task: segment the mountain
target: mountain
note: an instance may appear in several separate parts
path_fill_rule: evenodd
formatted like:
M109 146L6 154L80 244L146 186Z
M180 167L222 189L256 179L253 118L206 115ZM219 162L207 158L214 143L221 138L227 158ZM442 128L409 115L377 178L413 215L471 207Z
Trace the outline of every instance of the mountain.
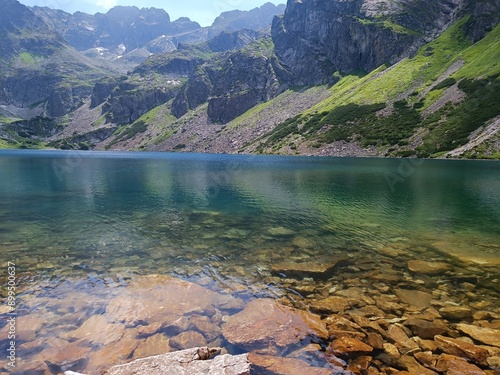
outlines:
M203 28L185 16L171 22L170 16L163 9L149 8L140 9L134 6L115 6L105 14L99 13L91 15L80 12L72 14L46 7L33 7L32 11L54 29L59 31L66 43L90 57L111 60L124 65L124 72L144 61L152 53L170 52L176 48L179 43L186 43L195 44L204 42L215 37L222 32L232 32L244 29L257 31L266 28L270 28L273 17L282 14L285 9L284 5L277 6L269 3L249 11L241 11L237 10L223 13L215 20L212 26Z
M2 12L0 16L0 68L1 72L0 79L0 114L28 119L40 115L54 117L62 116L79 107L82 103L84 98L90 95L95 82L102 77L111 74L111 70L86 58L65 43L64 39L49 25L28 8L13 0L1 0Z
M500 26L500 0L290 0L283 15L275 16L267 33L243 29L232 31L246 24L241 20L252 15L255 25L262 8L271 9L269 4L248 12L227 12L217 19L211 29L203 28L188 33L194 43L176 42L168 36L154 39L147 44L158 51L148 57L140 51L145 47L135 48L135 67L126 75L109 75L97 81L87 101L75 111L69 113L65 122L45 136L29 134L30 124L14 123L3 126L26 135L25 139L61 148L288 154L361 156L500 158L500 106L496 100L500 79ZM222 24L227 30L209 39L210 30L214 30ZM42 122L34 128L47 128Z

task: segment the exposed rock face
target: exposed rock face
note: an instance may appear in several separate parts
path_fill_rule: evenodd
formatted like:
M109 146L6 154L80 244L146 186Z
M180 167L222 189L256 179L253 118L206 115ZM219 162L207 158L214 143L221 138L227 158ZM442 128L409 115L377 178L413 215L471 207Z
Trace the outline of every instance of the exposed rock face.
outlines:
M214 88L208 106L208 116L214 122L226 123L261 102L267 101L284 91L287 87L287 72L280 64L273 52L271 40L263 39L235 53L226 60L215 81Z
M461 0L443 0L430 3L423 0L413 1L400 0L392 2L386 1L364 0L345 1L307 0L298 1L289 0L283 17L274 19L272 29L273 39L276 47L275 51L280 60L293 71L297 83L314 84L325 82L332 82L332 75L335 71L350 72L358 70L369 71L387 62L394 63L405 57L410 56L425 42L425 38L435 38L454 18L457 9L465 1Z

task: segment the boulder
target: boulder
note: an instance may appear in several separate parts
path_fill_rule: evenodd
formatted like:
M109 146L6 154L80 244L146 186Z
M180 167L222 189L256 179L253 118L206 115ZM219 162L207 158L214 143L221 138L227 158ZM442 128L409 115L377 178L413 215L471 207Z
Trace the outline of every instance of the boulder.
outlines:
M315 339L327 339L329 336L324 324L317 315L281 305L275 301L270 299L258 299L249 303L244 310L228 318L226 323L222 326L222 332L224 336L231 344L239 346L249 351L257 349L262 349L270 347L284 347L295 344L308 337Z
M230 375L250 375L250 364L248 361L248 354L233 356L228 354L224 355L220 355L211 360L206 358L211 354L217 351L217 349L212 349L206 348L196 348L135 360L127 364L115 366L108 370L107 375L162 375L166 374L187 375L197 374Z
M85 339L91 343L105 345L118 340L124 335L125 327L122 323L110 324L104 316L100 315L93 315L88 319L76 330L67 333L63 336L69 339Z

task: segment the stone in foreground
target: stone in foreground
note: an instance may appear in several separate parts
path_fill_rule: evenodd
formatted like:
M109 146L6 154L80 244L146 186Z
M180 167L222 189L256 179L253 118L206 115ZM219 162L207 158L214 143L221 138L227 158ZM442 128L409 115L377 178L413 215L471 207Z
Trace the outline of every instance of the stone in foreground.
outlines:
M291 345L296 344L309 337L313 339L318 338L323 339L327 339L329 335L324 324L318 315L284 306L271 299L258 299L249 303L244 310L230 317L223 326L222 331L224 336L231 344L239 346L244 349L249 351L257 349L268 349L272 347L278 347L282 348Z
M227 354L218 356L213 359L209 360L206 354L214 350L210 348L194 348L136 360L127 364L115 366L108 370L107 375L161 375L168 374L185 375L200 374L223 375L250 375L250 364L248 360L248 354L234 356Z

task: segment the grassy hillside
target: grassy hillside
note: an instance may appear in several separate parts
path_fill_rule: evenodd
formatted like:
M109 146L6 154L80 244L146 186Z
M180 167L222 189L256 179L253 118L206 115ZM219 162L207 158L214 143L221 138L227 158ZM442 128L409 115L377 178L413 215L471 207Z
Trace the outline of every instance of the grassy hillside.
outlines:
M298 116L285 121L260 139L259 151L265 153L282 153L293 138L294 143L301 142L317 148L336 141L355 142L363 147L374 146L383 154L390 156L439 156L468 142L470 134L500 114L497 94L500 87L500 25L478 43L472 44L461 31L467 19L463 19L449 29L436 40L424 46L413 58L405 59L391 67L383 66L367 75L352 75L344 77L332 87L330 97Z

